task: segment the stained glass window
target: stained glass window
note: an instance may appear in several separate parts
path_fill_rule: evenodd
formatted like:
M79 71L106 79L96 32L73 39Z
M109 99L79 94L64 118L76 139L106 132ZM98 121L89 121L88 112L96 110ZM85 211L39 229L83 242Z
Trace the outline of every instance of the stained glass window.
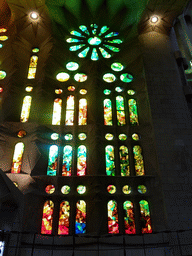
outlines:
M64 185L61 189L62 194L69 194L70 190L70 187L68 185Z
M18 137L21 138L25 137L27 133L26 132L25 130L20 130L17 134Z
M61 82L65 82L69 80L70 77L68 73L62 72L61 72L57 74L56 79Z
M0 80L3 80L6 76L6 72L1 70L0 71Z
M66 134L64 137L65 140L69 141L73 139L73 135L71 134Z
M85 133L80 133L78 136L79 140L85 140L87 137Z
M131 192L131 187L127 185L123 186L122 190L124 194L130 194Z
M116 186L112 185L109 185L107 188L108 193L113 194L116 192Z
M124 100L122 96L117 96L116 98L116 102L117 118L117 124L120 126L122 126L126 124L125 119L124 103Z
M125 230L125 234L135 234L136 232L135 226L135 222L133 203L130 201L125 201L123 205L123 207L125 211L124 220Z
M134 146L133 149L135 164L135 168L136 176L140 176L145 175L144 170L144 164L143 160L142 151L141 147L137 145L138 146Z
M126 83L128 83L132 82L133 78L133 76L131 74L125 73L120 76L120 80Z
M108 203L108 233L114 234L118 234L119 232L118 216L117 203L116 201L112 200L111 199Z
M128 103L129 107L129 109L130 123L133 125L139 125L138 119L137 106L136 101L133 99L129 99Z
M72 147L68 145L64 147L63 152L63 159L62 172L62 176L71 176L72 166Z
M104 125L110 125L110 127L113 123L112 122L112 104L110 99L105 99L104 102Z
M41 234L51 234L52 232L53 213L54 205L52 201L51 200L47 200L44 205L43 212L42 222L41 229Z
M81 234L86 232L86 205L85 201L81 200L79 200L76 205L76 216L75 229L75 233L77 234Z
M28 73L28 77L26 78L31 79L35 79L36 71L37 66L38 56L33 55L32 57L31 55L30 61Z
M85 99L80 99L79 102L79 114L78 125L87 125L87 100Z
M132 139L136 141L140 140L140 135L136 133L135 133L133 134L132 135Z
M114 138L113 134L108 133L105 135L105 139L109 140L113 140Z
M121 176L129 176L130 174L129 163L128 148L124 146L122 146L119 148L120 162Z
M59 138L59 134L58 133L55 133L51 134L51 139L54 140L58 140Z
M107 147L106 145L105 151L106 167L106 172L107 176L115 176L115 168L114 153L114 147L110 145L108 145Z
M69 233L69 224L70 210L70 206L68 201L63 201L60 205L59 219L58 228L58 235L68 235Z
M71 95L67 97L67 101L66 112L65 125L69 125L69 126L74 124L74 96Z
M86 147L82 145L78 147L77 156L77 175L80 176L84 176L86 173Z
M103 76L103 80L108 83L111 83L115 81L116 79L115 75L111 73L107 73Z
M140 215L141 225L141 229L142 233L152 233L151 221L150 214L149 205L147 201L143 200L142 200L139 202L140 206Z
M24 149L24 144L21 142L20 142L16 144L15 147L13 158L12 166L11 171L11 173L20 173L21 170L22 160Z
M124 67L121 63L117 62L116 62L111 65L111 69L118 72L123 70L124 68Z
M75 73L74 79L78 82L83 82L87 80L87 75L83 73L77 73L76 75Z
M55 191L55 186L53 185L47 185L45 189L45 192L48 194L53 194Z
M54 145L52 145L49 150L49 158L48 162L47 175L52 176L56 176L56 172L58 163L58 146Z
M33 88L32 86L27 86L25 89L25 91L30 92L32 92Z
M111 90L107 89L105 89L104 92L105 95L107 95L111 94Z
M119 134L119 140L122 140L123 141L127 139L127 135L125 134Z
M71 71L77 70L79 68L79 64L76 62L69 62L66 64L66 68Z
M31 96L25 96L23 100L23 102L21 114L20 121L23 123L28 121L29 117L31 104L32 98Z
M61 119L61 113L62 103L62 99L58 98L57 97L54 101L53 111L52 124L53 125L60 125Z
M80 185L77 187L77 192L80 194L84 194L86 191L86 186Z
M137 188L139 193L144 194L148 191L147 190L146 186L142 185L139 185Z

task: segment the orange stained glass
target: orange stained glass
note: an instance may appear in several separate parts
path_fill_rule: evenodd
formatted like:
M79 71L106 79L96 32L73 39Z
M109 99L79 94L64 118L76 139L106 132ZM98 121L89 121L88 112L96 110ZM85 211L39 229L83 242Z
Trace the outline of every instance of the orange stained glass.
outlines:
M65 125L66 125L70 126L74 124L74 96L71 95L67 97L67 101L66 112Z
M22 108L20 121L23 123L28 121L29 117L31 104L32 98L31 96L25 96L23 100L23 103Z
M79 102L79 116L78 125L87 125L87 100L85 99L80 99Z
M21 170L22 160L24 149L24 144L21 142L20 142L16 144L15 147L13 158L12 166L11 169L11 173L20 173Z
M33 55L32 57L31 55L30 61L28 73L28 77L26 78L31 79L35 79L36 71L37 66L38 56Z
M70 210L70 206L68 201L63 201L60 205L59 219L58 228L58 235L68 235L69 233L69 224Z
M44 205L43 212L42 222L41 229L41 234L50 234L52 233L52 229L53 215L54 204L51 200L47 200Z
M52 124L53 125L60 125L61 119L61 115L62 103L62 99L58 98L57 97L54 101L53 111Z

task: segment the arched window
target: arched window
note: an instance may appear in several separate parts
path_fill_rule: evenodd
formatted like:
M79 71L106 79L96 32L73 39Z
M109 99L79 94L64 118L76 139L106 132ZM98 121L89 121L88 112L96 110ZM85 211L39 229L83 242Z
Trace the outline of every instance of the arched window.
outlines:
M70 210L70 206L68 201L63 201L60 205L59 219L58 228L58 235L68 235L69 233L69 224Z
M83 98L79 100L79 114L78 125L87 125L87 100Z
M20 173L21 170L22 160L24 149L24 144L21 142L20 142L16 144L15 147L13 158L12 166L11 171L11 173Z
M133 147L133 150L135 162L135 168L136 176L140 176L145 175L144 170L144 164L143 160L142 151L141 147L138 145L137 145Z
M28 77L26 78L31 79L35 79L36 71L37 66L38 56L33 55L32 57L31 55L30 61L28 73Z
M55 176L56 174L57 167L58 163L58 146L54 145L52 145L49 150L49 158L48 162L47 175L51 176Z
M149 207L149 205L147 201L146 200L142 200L139 202L140 206L140 215L141 225L141 229L142 233L152 233L151 222Z
M74 96L71 95L67 97L66 112L65 125L72 126L70 125L74 125Z
M136 232L135 226L135 222L133 203L130 201L125 201L123 205L123 207L125 214L124 220L125 230L125 234L135 234Z
M86 173L86 147L83 145L82 145L78 147L77 156L77 175L80 176L84 176Z
M128 148L125 146L121 146L119 149L120 160L121 176L128 176L130 175L129 164Z
M126 124L125 119L125 115L124 104L124 100L122 96L117 96L116 99L116 103L117 119L117 124L120 126L122 126Z
M25 96L23 100L23 102L21 114L20 121L23 123L27 122L29 118L31 104L32 98L31 96Z
M129 107L129 111L130 121L131 125L139 125L138 118L137 107L136 100L132 99L129 99L128 103Z
M53 125L60 125L61 119L61 115L62 103L62 99L58 98L57 97L54 101L53 111L52 124Z
M47 200L44 205L43 212L42 222L41 227L41 234L52 234L52 230L53 214L54 205L53 202L51 200Z
M108 145L107 147L106 145L105 151L106 167L106 172L107 176L115 176L115 169L114 154L114 147L110 145Z
M76 205L76 216L75 229L75 233L77 234L81 234L86 232L86 205L85 201L81 200L79 200Z
M72 147L68 145L64 147L63 152L63 159L62 172L62 176L71 176L72 166Z
M117 202L113 200L110 200L108 203L108 233L117 234L119 233L118 215L117 206Z
M105 99L104 102L104 125L109 125L110 127L113 123L112 122L112 104L110 99Z

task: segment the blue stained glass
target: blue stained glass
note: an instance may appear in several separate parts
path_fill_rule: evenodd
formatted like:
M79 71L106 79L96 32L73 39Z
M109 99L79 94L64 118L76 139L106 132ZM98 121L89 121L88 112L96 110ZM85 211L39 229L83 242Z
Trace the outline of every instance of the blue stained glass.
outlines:
M77 234L81 234L86 232L86 205L85 201L81 200L79 200L76 205L76 214L75 229L75 233Z
M71 176L72 164L72 147L68 145L64 147L63 152L63 161L62 172L62 176Z
M113 46L105 45L104 46L114 52L119 52L121 50L118 48Z
M81 58L85 58L87 55L90 48L88 47L77 55Z
M79 45L72 46L68 49L71 51L76 51L80 49L84 46L85 46L85 44L81 44Z
M116 36L120 35L119 34L118 32L112 32L108 34L104 37L106 38Z
M89 35L90 35L90 34L86 26L82 25L78 27L85 33Z
M112 43L121 44L123 41L119 39L112 39L114 40L109 40L106 42Z
M100 31L99 36L100 36L105 33L105 32L109 30L110 29L106 26L103 26Z
M58 161L58 146L54 145L53 144L50 148L49 153L49 158L47 171L47 175L52 176L56 176L56 173Z
M105 50L103 48L99 47L99 49L101 53L104 58L111 58L111 54L110 54Z
M92 60L98 60L99 58L96 48L93 48L92 54L91 57Z
M70 34L81 37L85 37L79 32L75 31L71 31Z
M73 38L68 38L66 41L69 43L78 42L82 42L84 40L81 40Z

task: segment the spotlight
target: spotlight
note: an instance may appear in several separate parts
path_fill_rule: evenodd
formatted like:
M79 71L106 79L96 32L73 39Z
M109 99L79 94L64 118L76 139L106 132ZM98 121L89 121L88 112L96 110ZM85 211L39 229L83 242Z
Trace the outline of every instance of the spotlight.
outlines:
M33 12L30 13L30 16L32 20L37 20L39 16L39 14L38 13L33 11Z
M152 24L153 23L157 23L158 19L159 20L158 16L152 16L151 19Z

